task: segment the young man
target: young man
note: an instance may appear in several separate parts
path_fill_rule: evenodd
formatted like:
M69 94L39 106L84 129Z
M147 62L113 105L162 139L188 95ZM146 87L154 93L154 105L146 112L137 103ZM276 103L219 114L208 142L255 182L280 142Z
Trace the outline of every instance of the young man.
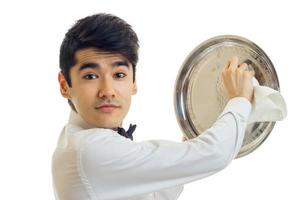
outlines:
M175 142L163 140L152 140L140 142L132 142L133 125L127 134L122 128L122 122L129 109L132 95L137 94L137 84L135 80L136 65L138 60L138 39L131 26L118 17L106 14L97 14L79 20L66 34L61 46L60 55L60 70L58 78L62 96L68 99L71 109L69 121L63 129L59 138L52 162L53 183L56 199L65 200L98 200L127 199L146 200L155 199L174 200L178 198L183 189L183 184L195 181L218 172L228 165L237 154L242 144L247 120L250 112L253 93L252 78L254 74L247 70L247 64L238 65L238 60L235 56L223 70L223 76L224 84L230 99L226 107L213 126L200 136L184 142Z

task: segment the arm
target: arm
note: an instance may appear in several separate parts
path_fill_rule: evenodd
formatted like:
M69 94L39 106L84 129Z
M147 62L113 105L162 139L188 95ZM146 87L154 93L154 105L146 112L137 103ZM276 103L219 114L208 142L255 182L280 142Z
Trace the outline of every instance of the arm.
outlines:
M82 177L86 177L97 196L103 199L123 198L152 192L167 188L184 184L200 179L213 174L221 170L228 165L233 158L237 155L243 140L246 124L251 108L251 104L245 97L237 97L230 100L224 110L218 118L214 125L199 136L185 142L175 142L163 140L150 140L137 143L114 134L104 135L95 133L89 135L84 149L82 149L80 156Z

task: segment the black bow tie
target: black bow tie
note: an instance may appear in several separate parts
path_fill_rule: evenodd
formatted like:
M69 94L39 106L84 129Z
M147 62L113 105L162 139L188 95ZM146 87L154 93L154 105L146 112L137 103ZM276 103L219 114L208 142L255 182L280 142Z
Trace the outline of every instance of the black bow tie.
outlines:
M136 129L136 125L134 125L130 124L130 126L128 130L126 132L124 128L119 127L117 128L117 132L121 135L132 140L133 140L133 136L132 135L135 129Z

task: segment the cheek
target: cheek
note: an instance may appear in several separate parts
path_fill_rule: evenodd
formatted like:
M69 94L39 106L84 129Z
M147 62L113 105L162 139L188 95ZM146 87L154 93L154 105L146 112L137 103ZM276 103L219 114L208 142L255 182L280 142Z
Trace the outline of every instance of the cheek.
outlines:
M95 103L95 98L97 94L97 88L93 87L86 87L83 86L75 88L74 87L72 100L74 101L75 106L86 107L87 107Z
M126 92L124 92L122 97L123 101L122 99L123 103L123 108L124 114L125 116L128 112L131 104L131 90L130 90L127 88Z
M131 99L131 97L132 85L130 84L120 84L118 87L118 91L120 92L118 92L123 100L129 103L130 103Z

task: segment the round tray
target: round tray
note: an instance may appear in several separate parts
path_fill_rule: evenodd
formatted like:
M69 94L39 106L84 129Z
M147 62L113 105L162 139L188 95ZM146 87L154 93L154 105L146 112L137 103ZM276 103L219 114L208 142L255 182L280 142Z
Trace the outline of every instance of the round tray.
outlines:
M202 43L195 48L185 60L178 74L175 86L174 103L177 120L183 133L187 138L191 139L198 136L204 131L212 126L225 107L228 101L224 92L224 88L220 73L224 65L234 56L239 57L239 63L245 62L251 65L255 72L255 77L261 85L267 86L279 91L279 81L274 67L271 61L261 48L249 40L239 36L229 35L222 35L210 39ZM257 123L248 124L245 133L243 144L236 158L244 156L250 153L263 143L274 127L275 122L255 122Z

